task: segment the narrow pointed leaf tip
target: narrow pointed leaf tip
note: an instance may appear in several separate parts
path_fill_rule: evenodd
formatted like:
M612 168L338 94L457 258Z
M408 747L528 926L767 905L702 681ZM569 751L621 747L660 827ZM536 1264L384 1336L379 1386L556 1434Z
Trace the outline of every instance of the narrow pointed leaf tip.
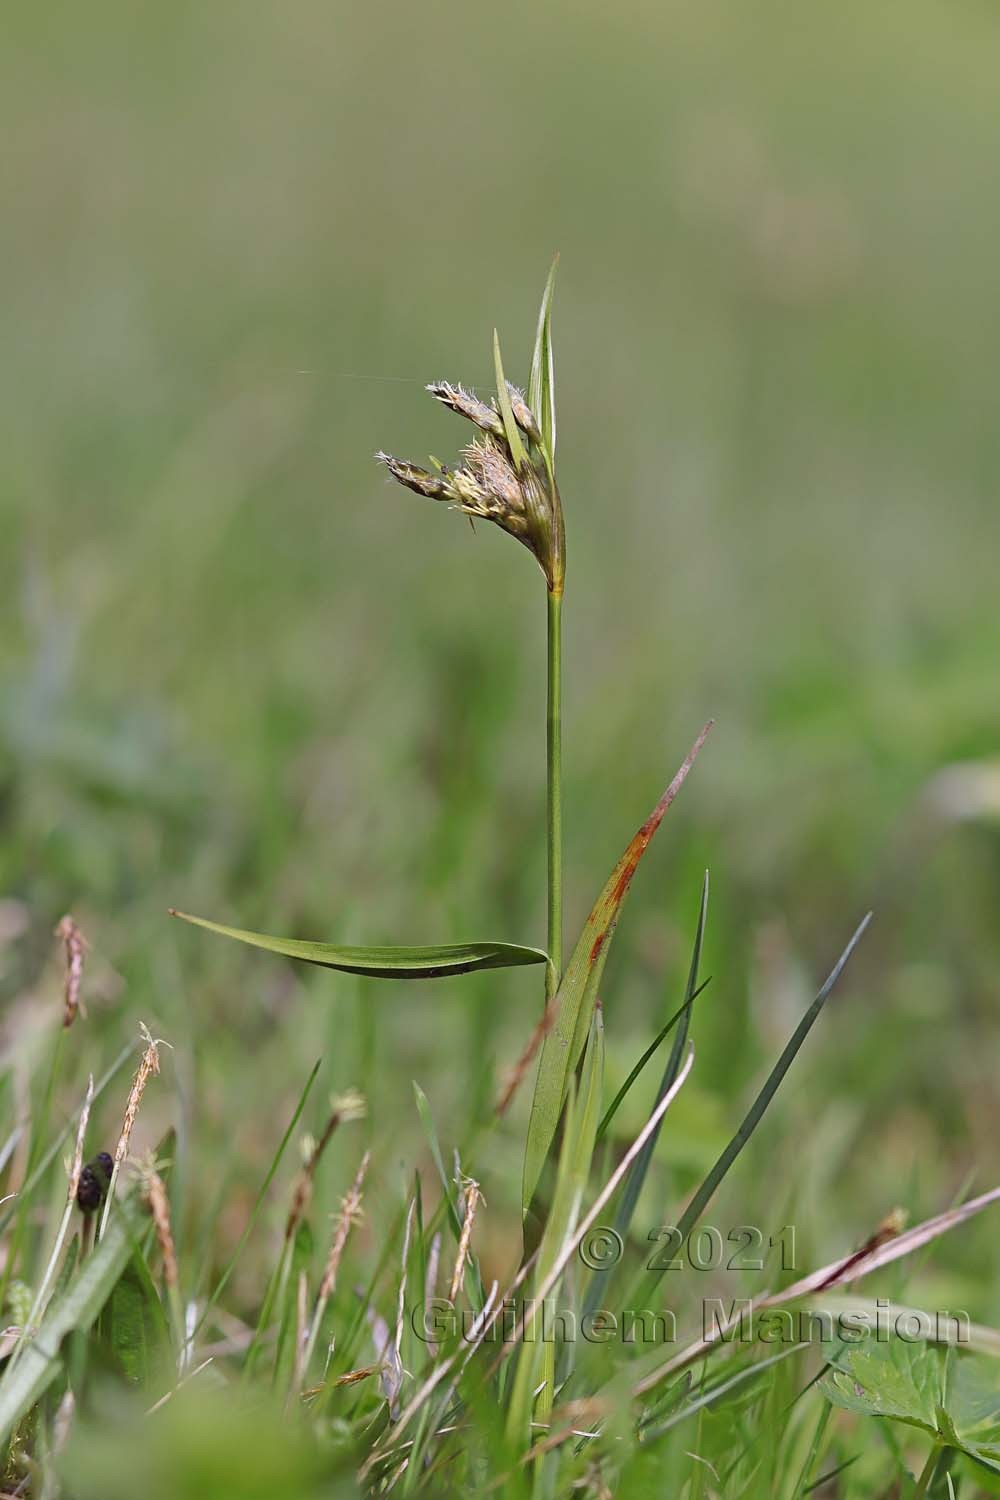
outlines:
M323 967L365 976L395 979L435 978L494 968L504 968L547 963L547 954L540 949L496 942L479 942L441 945L352 947L265 935L220 924L171 908L169 914L214 933L272 953Z
M527 457L513 412L509 387L504 373L498 332L494 328L493 337L493 350L498 402L507 444L515 469L521 471L527 463Z
M683 785L715 721L708 720L663 795L624 851L591 911L563 975L555 998L556 1018L543 1043L528 1128L522 1190L522 1210L527 1214L556 1133L569 1084L584 1048L604 966L623 903L639 863L665 815Z
M542 445L550 471L554 468L556 442L556 426L554 392L554 367L551 328L551 318L555 279L559 261L558 253L553 260L547 280L540 309L532 360L528 392L528 401L540 428Z

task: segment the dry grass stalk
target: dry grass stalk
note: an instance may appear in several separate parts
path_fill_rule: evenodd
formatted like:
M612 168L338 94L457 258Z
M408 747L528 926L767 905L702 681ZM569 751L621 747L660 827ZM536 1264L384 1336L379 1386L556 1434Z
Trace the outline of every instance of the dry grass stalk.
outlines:
M75 920L68 914L61 919L53 934L63 942L65 950L65 972L63 1028L70 1028L78 1014L86 1018L86 1011L81 999L81 989L85 955L88 949L87 941Z
M320 1299L324 1302L329 1299L335 1288L341 1260L351 1229L362 1218L362 1188L370 1160L370 1152L366 1151L363 1157L350 1190L343 1200L320 1288Z
M296 1290L295 1355L290 1395L300 1390L304 1376L304 1364L306 1356L309 1330L308 1313L308 1278L305 1270L300 1270Z
M295 1183L284 1235L286 1245L292 1240L298 1226L308 1209L312 1195L316 1172L321 1158L333 1135L340 1125L363 1117L366 1111L366 1104L362 1095L354 1090L333 1098L331 1113L321 1135L313 1145Z
M155 1168L150 1165L144 1172L144 1184L145 1192L154 1223L154 1227L163 1265L164 1280L168 1289L177 1288L179 1281L179 1274L170 1216L169 1200L164 1182Z
M154 1039L144 1023L140 1023L140 1030L146 1045L140 1064L134 1076L127 1102L120 1134L114 1154L112 1174L104 1206L98 1238L102 1238L108 1221L120 1169L127 1155L134 1125L143 1096L150 1077L159 1073L159 1040Z
M80 1114L74 1152L68 1171L68 1183L66 1204L52 1251L19 1342L11 1359L11 1366L18 1357L27 1338L35 1332L44 1314L63 1248L68 1233L75 1204L81 1174L84 1144L94 1093L93 1075L89 1075L86 1095Z
M401 1260L401 1275L398 1295L397 1314L394 1348L397 1366L401 1364L401 1350L404 1328L406 1288L407 1284L407 1269L416 1204L414 1197L410 1202L407 1214Z
M560 1000L558 990L548 1001L539 1020L534 1029L523 1052L511 1071L495 1107L495 1112L498 1118L503 1116L524 1079L546 1036L554 1024L558 1013Z
M469 1252L472 1230L478 1205L483 1199L479 1183L471 1178L464 1178L461 1184L464 1202L464 1215L461 1234L449 1291L449 1301L455 1302L463 1282Z
M351 1229L361 1219L362 1189L370 1160L370 1151L365 1151L350 1189L343 1199L321 1284L301 1364L300 1374L303 1379L309 1368L328 1301L336 1286L340 1265Z

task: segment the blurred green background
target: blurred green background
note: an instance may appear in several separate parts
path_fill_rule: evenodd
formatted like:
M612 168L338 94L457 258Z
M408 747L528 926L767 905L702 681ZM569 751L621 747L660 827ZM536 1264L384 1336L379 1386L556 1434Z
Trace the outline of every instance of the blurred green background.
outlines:
M573 930L707 715L718 727L636 882L603 987L612 1071L619 1080L678 997L705 865L714 888L696 1073L662 1145L654 1223L724 1142L814 988L869 905L876 924L714 1216L778 1228L794 1210L810 1257L850 1250L897 1201L925 1214L996 1175L1000 857L997 299L1000 18L984 3L539 5L178 3L8 6L0 71L3 339L0 361L0 881L4 898L0 968L8 1061L58 1015L59 965L50 930L71 909L90 937L90 1023L74 1034L82 1068L103 1066L144 1019L175 1046L143 1126L181 1125L182 1243L227 1248L312 1059L324 1054L323 1089L364 1088L384 1167L371 1191L393 1207L420 1152L409 1080L428 1091L446 1149L486 1107L539 1013L530 971L392 988L286 965L170 923L168 904L251 927L345 941L544 940L542 580L521 548L390 485L372 451L450 458L465 434L421 389L433 377L489 386L491 327L501 328L509 373L523 376L550 256L562 252L556 319L561 484L568 521L566 744L567 923ZM935 1286L984 1319L1000 1317L992 1229L984 1221L934 1253ZM513 1241L525 1098L482 1172L499 1259ZM357 1160L357 1135L341 1146L328 1191L333 1203ZM233 1302L260 1290L248 1261Z

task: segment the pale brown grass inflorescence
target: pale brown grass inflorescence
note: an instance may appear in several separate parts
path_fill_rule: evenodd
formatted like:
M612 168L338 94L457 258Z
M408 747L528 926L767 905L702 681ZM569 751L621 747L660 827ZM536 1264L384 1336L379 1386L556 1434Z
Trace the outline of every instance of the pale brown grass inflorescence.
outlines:
M163 1179L150 1162L141 1172L143 1188L153 1220L156 1237L161 1256L165 1284L169 1290L179 1285L179 1273L171 1222L169 1199Z
M524 544L532 552L544 573L550 590L561 594L564 568L564 527L561 503L555 480L552 453L545 449L539 424L522 391L506 380L497 390L503 392L489 404L461 385L439 380L426 387L445 407L472 422L481 434L460 451L463 462L456 467L436 463L436 473L379 450L375 456L400 484L423 496L451 504L471 517L491 521Z
M351 1230L362 1218L362 1190L370 1159L371 1151L365 1151L352 1184L342 1201L336 1224L303 1354L296 1373L298 1379L303 1378L308 1370L315 1348L319 1331L328 1302L336 1287L341 1262Z
M335 1289L340 1265L351 1229L362 1219L362 1188L370 1160L370 1151L365 1151L354 1180L343 1200L337 1219L337 1224L320 1287L319 1298L325 1304Z
M462 1177L461 1186L464 1208L464 1214L460 1238L449 1291L449 1300L454 1303L462 1286L466 1265L468 1260L472 1231L478 1204L484 1201L479 1183L470 1177Z
M286 1245L291 1241L310 1204L318 1165L332 1137L341 1124L363 1118L366 1112L366 1101L358 1091L350 1090L343 1094L335 1096L331 1102L331 1112L321 1135L312 1145L294 1186L284 1236Z
M120 1133L114 1154L112 1174L104 1206L98 1239L104 1235L121 1167L127 1156L132 1133L145 1090L151 1077L158 1074L160 1069L159 1046L164 1044L161 1039L154 1039L144 1023L140 1023L140 1030L146 1046L138 1068L134 1076L127 1102Z
M89 946L79 926L71 915L67 914L61 919L53 934L62 941L65 951L65 969L63 1026L66 1030L72 1025L78 1014L86 1019L86 1010L82 1002L81 989L85 956Z

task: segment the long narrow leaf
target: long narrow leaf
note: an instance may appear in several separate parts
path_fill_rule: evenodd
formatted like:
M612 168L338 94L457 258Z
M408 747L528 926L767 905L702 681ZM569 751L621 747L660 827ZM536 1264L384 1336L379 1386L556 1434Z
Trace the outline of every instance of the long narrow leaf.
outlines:
M567 1247L575 1233L591 1164L599 1115L604 1065L604 1034L600 1012L594 1014L577 1093L571 1089L552 1205L539 1249L533 1291L526 1305L524 1335L521 1340L507 1423L508 1437L515 1443L529 1438L532 1408L537 1420L545 1421L552 1407L555 1348L552 1338L536 1339L530 1332L536 1308L540 1306L544 1329L546 1300L557 1295Z
M556 254L549 272L540 309L528 388L528 403L539 425L547 462L551 468L554 463L556 443L556 427L554 389L553 351L551 329L551 314L555 280L559 258Z
M526 454L513 412L510 396L503 367L498 332L494 330L493 345L498 404L505 431L506 440L515 469L522 470L527 460Z
M692 1005L698 986L698 977L708 909L709 881L707 870L703 882L698 922L689 970L681 1021L677 1029L655 1102L659 1102L673 1084L682 1062L687 1039ZM627 1234L660 1132L659 1126L649 1138L635 1162L626 1183L615 1225L623 1239Z
M642 1429L641 1438L643 1445L653 1442L700 1410L711 1406L733 1390L751 1381L773 1365L799 1352L801 1345L792 1343L772 1355L744 1366L735 1374L704 1392L687 1405L656 1426L648 1426Z
M321 1066L321 1058L314 1065L300 1094L296 1108L283 1135L259 1190L251 1213L235 1249L213 1291L208 1298L194 1331L195 1335L203 1327L229 1280L255 1226L268 1190L280 1164L281 1160L305 1107L311 1089Z
M761 1311L820 1294L825 1299L828 1289L860 1279L883 1266L914 1252L1000 1201L999 1186L955 1208L949 1209L887 1241L859 1260L852 1255L818 1269L779 1291L752 1301L742 1300L735 1302L728 1318L714 1320L709 1331L659 1365L655 1365L632 1386L632 1393L636 1398L644 1395L666 1378L697 1360L721 1342L741 1320Z
M589 916L564 973L556 997L556 1018L542 1045L527 1136L522 1191L522 1211L527 1214L555 1135L566 1095L569 1080L581 1056L588 1032L600 981L621 908L638 865L665 814L679 792L711 728L711 721L704 727L668 788L622 854Z
M685 1242L717 1189L755 1130L840 976L870 922L872 915L870 911L862 920L816 997L796 1028L740 1126L695 1193L678 1221L677 1230L681 1244ZM651 1271L644 1281L641 1298L651 1295L663 1274L665 1266Z
M681 1018L654 1103L654 1110L673 1085L681 1066L688 1034L691 1009L698 990L698 978L708 909L709 879L707 870L703 882L698 921L681 1013ZM614 1221L614 1230L622 1243L626 1240L659 1136L662 1120L644 1144L628 1175ZM597 1269L586 1292L585 1315L593 1312L601 1305L603 1293L613 1269L611 1265Z
M686 1000L678 1007L641 1055L605 1112L598 1130L596 1144L600 1144L622 1104L648 1063L689 1007L690 1001ZM691 998L692 1001L698 998L711 982L711 978L706 978L697 988Z
M54 1298L36 1335L24 1345L21 1357L0 1383L0 1448L5 1444L17 1423L56 1378L62 1368L61 1346L71 1331L88 1331L99 1316L128 1264L143 1221L137 1203L126 1199L116 1208L105 1234L75 1278L58 1298Z
M408 947L400 946L348 947L304 940L280 938L230 927L171 908L171 915L212 932L273 953L331 969L372 977L400 979L430 978L462 974L478 970L547 963L547 956L542 950L510 944L489 942Z

